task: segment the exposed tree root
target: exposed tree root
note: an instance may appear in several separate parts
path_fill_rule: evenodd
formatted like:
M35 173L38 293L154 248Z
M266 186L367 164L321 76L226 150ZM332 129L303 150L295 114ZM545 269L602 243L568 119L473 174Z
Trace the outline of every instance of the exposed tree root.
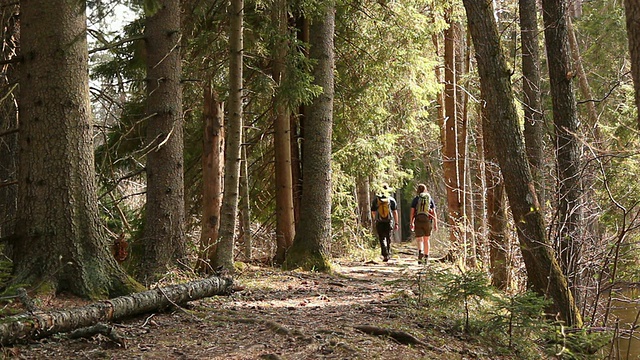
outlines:
M407 345L420 345L425 347L433 351L444 352L444 349L442 349L426 343L418 339L412 335L404 331L387 329L382 328L368 325L358 325L353 327L362 332L370 335L379 336L384 336L389 337L402 344Z

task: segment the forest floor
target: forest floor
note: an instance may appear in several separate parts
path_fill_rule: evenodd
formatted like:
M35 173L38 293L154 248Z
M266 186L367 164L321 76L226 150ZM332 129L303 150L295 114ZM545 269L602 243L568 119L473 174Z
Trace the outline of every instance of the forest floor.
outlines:
M407 243L397 244L390 262L336 260L335 274L296 271L287 272L271 267L248 265L236 275L235 282L244 288L229 296L216 296L191 302L187 306L169 312L148 314L111 324L125 339L123 346L102 335L72 340L59 335L3 349L5 358L26 359L296 359L499 359L491 350L491 344L484 344L462 333L453 323L430 317L425 308L430 301L419 297L420 277L445 264L434 262L426 266L417 263L414 249ZM53 308L86 305L76 300L59 296L47 302ZM379 330L390 331L384 336L368 334Z

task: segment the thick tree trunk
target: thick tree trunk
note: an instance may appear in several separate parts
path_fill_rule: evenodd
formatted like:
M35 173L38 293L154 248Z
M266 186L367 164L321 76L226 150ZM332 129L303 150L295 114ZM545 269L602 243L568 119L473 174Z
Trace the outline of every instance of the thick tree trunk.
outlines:
M545 28L545 39L549 71L550 87L552 99L556 147L558 190L558 212L557 237L556 244L562 267L572 289L580 284L580 270L578 266L581 257L583 220L582 215L582 210L581 147L578 138L579 123L577 116L576 102L572 84L575 71L571 63L571 52L568 39L567 12L568 4L566 0L542 0Z
M233 259L239 197L239 183L241 152L241 144L243 121L243 28L244 0L231 0L229 8L230 26L230 33L229 44L230 48L229 69L229 80L230 84L229 95L229 119L226 133L227 139L226 144L223 200L221 212L221 221L218 245L215 257L214 268L221 266L232 272L234 271Z
M290 110L286 105L283 86L286 74L286 62L289 45L288 40L288 31L287 4L286 0L277 0L274 4L272 18L280 41L276 44L273 55L273 77L277 87L274 99L274 142L275 164L276 210L276 248L275 263L280 265L284 262L286 252L292 244L295 233L295 226L292 176Z
M9 345L20 341L44 338L56 333L67 332L94 325L100 322L114 321L141 314L157 311L161 311L171 306L182 305L188 302L216 295L230 294L233 289L233 282L230 278L211 277L203 280L160 288L102 301L74 309L45 312L38 312L10 317L5 317L0 325L0 344Z
M544 120L542 115L540 79L541 75L539 53L538 26L536 0L519 0L519 10L521 33L523 88L524 118L524 134L527 156L541 206L545 207L545 190L546 184L544 174L544 135L545 131Z
M126 275L109 251L109 244L100 227L94 165L93 131L89 95L88 60L85 7L81 3L65 1L37 0L21 8L21 49L26 56L20 66L20 165L18 177L18 207L15 240L10 244L13 248L13 281L17 284L41 285L40 291L68 291L79 296L95 298L127 294L139 286Z
M490 124L491 120L487 112L487 108L484 106L481 112L482 116L483 136L486 167L486 194L487 216L488 236L489 258L489 270L491 274L491 281L492 285L499 289L504 290L508 288L510 280L510 271L509 251L510 247L507 229L507 210L504 186L504 182L498 164L495 147L496 141L493 137L490 128Z
M143 242L137 276L145 282L152 282L185 256L186 251L184 234L185 220L184 193L183 122L180 49L181 34L180 1L172 0L161 0L159 10L147 18L145 28L147 63L146 87L147 95L146 113L148 117L146 133L146 143L149 149L146 160L147 196Z
M0 237L13 235L17 209L17 200L18 142L17 127L18 129L17 86L13 85L17 82L16 64L7 63L2 65L0 82L1 86L0 98L4 99L0 108L0 133L4 134L1 138L2 146L0 146ZM3 26L2 37L3 46L2 47L2 61L15 60L19 45L18 4L2 7L0 20Z
M310 34L310 57L317 62L314 68L314 83L323 89L322 93L314 100L309 110L309 116L305 125L303 179L304 177L300 221L293 244L288 253L284 264L285 268L301 268L309 270L325 271L330 269L329 261L331 236L331 201L332 197L331 168L331 149L334 89L334 50L335 6L332 0L322 4L321 17L312 23Z
M638 114L637 126L640 128L640 0L625 0L624 3L625 8L626 26L628 37L628 44L631 62L631 71L634 87L635 102Z
M224 150L224 104L218 101L216 96L212 92L209 84L204 88L204 105L203 114L204 136L202 162L203 176L202 225L200 243L200 259L196 268L205 273L209 273L213 270L211 266L217 247L218 234L220 223L220 211L222 200L222 181Z
M506 190L517 231L529 281L536 292L550 296L553 300L561 317L568 326L582 327L582 319L566 280L545 237L545 225L536 194L531 173L529 169L524 147L523 135L520 131L510 78L511 73L508 67L501 47L500 40L490 0L464 0L470 30L474 43L482 92L487 108L487 113L491 116L488 129L494 136L494 146L500 146L501 151L497 151L497 156L504 179Z

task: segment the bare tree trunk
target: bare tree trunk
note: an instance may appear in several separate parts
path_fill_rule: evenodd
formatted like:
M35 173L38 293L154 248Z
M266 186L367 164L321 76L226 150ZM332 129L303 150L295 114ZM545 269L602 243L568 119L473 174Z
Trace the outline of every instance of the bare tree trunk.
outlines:
M0 237L11 235L14 233L17 209L18 135L17 131L18 125L18 106L17 102L18 88L15 84L17 80L17 64L7 62L16 59L19 46L19 4L4 6L0 11L2 12L0 20L2 24L2 60L7 61L0 69L2 75L1 79L0 98L4 99L0 110L0 133L5 134L0 139L2 146L0 146L0 215Z
M283 267L290 269L300 267L308 270L312 269L323 271L330 269L331 215L332 188L331 183L331 146L333 115L334 83L334 52L335 6L332 0L323 3L319 13L321 17L314 20L311 26L310 51L310 58L318 62L314 67L314 83L323 89L322 93L314 100L309 110L309 117L305 124L303 182L303 188L300 221L293 244L288 253Z
M160 0L158 11L147 16L145 29L147 64L146 86L147 96L146 112L147 116L146 143L149 149L146 159L147 191L144 234L139 264L137 265L138 275L144 282L152 282L169 268L179 263L186 255L185 234L184 175L183 138L183 122L180 49L181 38L180 1L170 0Z
M275 263L280 265L284 262L286 252L292 244L295 233L295 225L292 176L290 111L286 104L283 87L286 74L286 59L288 51L288 29L287 6L286 0L277 0L274 4L272 18L277 30L277 35L280 39L275 46L273 57L273 77L277 87L276 94L274 98L274 141L275 163L276 211L276 248Z
M473 40L483 96L486 102L487 114L492 114L487 131L491 132L494 137L493 145L501 149L496 153L505 182L505 187L518 234L529 281L534 290L540 294L548 295L553 299L558 312L568 326L582 327L582 319L566 280L545 237L545 225L535 191L525 152L523 136L520 131L510 78L510 73L501 46L498 31L491 4L488 0L464 0L470 30Z
M568 4L566 0L542 0L545 28L545 36L553 109L553 113L555 133L558 183L558 212L557 237L556 244L563 269L573 291L580 283L578 264L582 255L582 207L581 150L580 143L577 137L579 128L575 98L572 83L574 69L571 63L571 53L568 40L567 11Z
M241 177L240 194L242 200L240 204L241 218L241 226L244 249L244 255L247 261L252 260L253 241L251 231L251 221L250 212L251 208L250 203L250 190L248 166L247 150L246 146L242 146L242 158Z
M99 302L82 307L70 309L21 315L10 317L5 317L0 325L0 344L9 345L27 339L41 339L57 333L66 332L108 321L114 321L141 314L157 311L162 311L170 306L182 305L188 302L216 295L223 295L231 293L233 286L233 282L230 278L211 277L206 279L137 293L127 296L123 296Z
M542 113L540 80L541 76L538 33L539 33L537 16L536 0L519 0L519 10L521 33L523 88L524 97L523 102L525 122L524 127L524 135L527 155L535 185L540 205L544 208L546 200L545 190L546 184L544 173L544 138L545 128Z
M224 103L218 101L216 95L212 93L210 85L207 85L204 90L204 107L203 114L204 136L202 162L203 176L202 225L200 243L200 257L197 268L204 273L209 273L213 270L211 266L217 249L217 242L220 223L220 212L222 201L222 182L224 150Z
M366 176L359 175L356 180L356 190L358 206L360 227L361 226L366 229L371 229L372 223L371 213L370 209L371 203L369 178Z
M445 32L445 67L444 71L445 85L444 97L445 105L445 115L444 122L445 142L443 146L443 163L445 182L447 190L448 220L450 227L450 241L453 246L446 257L451 261L459 261L459 254L464 254L462 240L464 236L464 209L463 205L464 199L464 149L465 127L462 109L459 106L461 100L458 89L459 73L461 71L460 62L455 56L460 54L457 50L462 40L462 32L461 25L456 22L450 22L450 26Z
M592 128L595 141L601 141L600 136L598 122L598 115L594 100L586 73L583 65L579 47L575 32L572 23L571 18L567 18L567 29L569 42L573 61L573 65L576 71L576 75L578 80L579 89L586 102L584 104L587 110L588 125Z
M229 120L226 135L225 167L223 201L221 211L221 218L218 247L215 256L214 268L221 266L231 272L234 272L233 260L236 227L238 211L240 163L241 157L241 142L243 122L243 90L243 18L244 0L231 0L229 8L230 24L230 33L229 44L230 48L229 71L229 77L230 87L228 105L229 103Z
M638 114L637 126L640 128L640 0L624 0L626 24L626 28L628 37L628 44L631 62L631 71L634 87L635 102Z

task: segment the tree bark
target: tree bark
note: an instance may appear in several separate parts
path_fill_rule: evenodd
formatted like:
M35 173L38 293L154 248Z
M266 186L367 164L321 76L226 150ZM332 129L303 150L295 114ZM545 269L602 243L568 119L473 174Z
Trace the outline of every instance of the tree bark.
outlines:
M536 0L519 0L522 57L524 125L524 136L527 156L536 188L540 205L544 208L546 202L545 197L546 182L544 175L544 135L545 131L541 100L541 90L540 86L541 78L537 15Z
M231 293L233 289L233 282L230 278L211 277L203 280L160 288L102 301L78 308L46 312L38 312L10 317L5 317L0 325L0 345L9 345L20 341L40 339L58 333L67 332L94 325L100 322L115 321L136 315L157 311L162 311L170 306L182 305L188 302L216 295L223 295Z
M310 34L310 58L317 62L314 68L314 83L323 89L322 93L314 100L309 109L309 116L305 124L303 163L303 188L300 221L293 244L288 253L283 267L291 269L300 267L307 270L325 271L330 269L329 261L331 236L331 200L332 196L331 169L331 148L333 113L334 87L334 45L333 41L335 25L335 5L333 1L328 1L322 4L321 17L312 22Z
M463 30L459 22L450 21L444 36L445 58L444 77L445 81L444 96L445 115L444 120L444 131L443 158L444 178L447 191L448 221L450 228L450 240L453 247L447 256L450 261L455 261L459 260L464 247L462 243L464 236L464 199L465 195L464 188L465 164L464 160L465 150L466 125L464 121L463 110L460 105L462 96L458 90L458 82L462 71L459 47L461 47Z
M631 62L631 72L634 85L635 101L636 107L638 111L637 127L640 128L640 0L624 0L626 24L626 29L628 36L628 44Z
M490 130L490 124L491 120L487 112L487 108L484 106L481 112L482 120L483 133L486 168L486 193L487 215L489 258L489 270L491 274L491 281L492 285L499 289L504 290L508 288L510 280L510 267L509 255L510 243L507 228L507 208L503 178L499 168L498 163L495 146L496 142Z
M9 63L2 65L0 82L1 86L0 98L4 99L0 108L0 134L18 128L18 115L17 92L18 87L14 85L17 81L17 64ZM2 60L16 60L19 44L18 4L2 7L1 21L3 25L2 38ZM3 146L0 146L0 184L7 184L17 179L18 165L18 133L5 134L1 139ZM0 237L13 235L17 209L17 185L0 186L0 224Z
M473 39L482 92L487 108L487 113L492 115L487 129L495 136L493 145L502 149L496 153L504 179L506 191L518 234L529 281L534 290L540 294L551 296L561 317L568 326L582 327L582 319L564 276L545 238L545 225L536 194L531 173L529 169L524 146L523 136L520 130L510 78L511 74L502 50L496 23L493 15L491 0L464 0L470 32Z
M277 87L274 99L274 142L275 164L276 210L276 248L275 263L280 265L284 262L286 252L292 244L295 233L293 189L292 176L290 110L286 103L283 86L286 74L286 62L289 45L288 40L288 29L287 6L286 0L277 0L274 4L272 18L277 31L276 35L278 39L273 52L273 77Z
M359 222L361 227L365 229L371 229L372 224L372 220L370 208L371 204L369 179L368 176L364 176L361 174L359 174L356 179L356 191L358 207L359 215Z
M230 33L229 44L230 48L229 69L229 80L230 84L229 95L229 118L226 135L227 136L225 158L224 186L221 221L218 244L215 257L214 268L221 266L231 272L234 272L233 260L236 227L238 214L240 165L241 157L241 144L243 121L243 28L244 0L231 0L229 8L230 24Z
M147 182L144 235L137 276L144 282L152 282L185 256L185 228L183 134L183 122L180 45L181 39L180 1L170 0L161 0L157 12L147 15L145 29L147 65L146 84L147 97L146 112L147 117L146 142L148 149L146 167Z
M250 214L251 210L250 197L249 169L248 162L247 147L243 146L241 150L242 159L240 192L241 200L239 207L241 214L241 231L243 242L243 252L246 260L251 261L253 257L253 238L251 232L251 218Z
M39 291L66 291L82 297L97 298L126 294L141 286L126 275L111 254L106 236L101 232L95 177L92 117L89 97L88 58L85 8L81 2L35 0L21 7L21 49L25 55L20 70L20 115L18 197L16 232L12 242L13 280L15 284L40 285Z
M216 95L212 93L210 85L207 85L204 90L204 104L203 115L204 135L202 161L203 176L202 225L200 243L200 257L197 267L201 272L210 273L213 269L211 265L217 248L217 242L220 223L220 211L222 200L222 181L224 150L224 103L218 101Z
M572 289L580 284L579 276L580 272L578 265L581 257L582 237L581 230L583 225L581 197L583 193L581 175L581 150L580 143L577 137L579 125L577 115L576 102L572 84L572 80L575 75L575 71L571 63L571 52L568 39L567 12L568 5L566 0L542 0L545 29L545 36L553 110L554 128L555 132L558 187L558 212L557 237L556 244L562 267Z

